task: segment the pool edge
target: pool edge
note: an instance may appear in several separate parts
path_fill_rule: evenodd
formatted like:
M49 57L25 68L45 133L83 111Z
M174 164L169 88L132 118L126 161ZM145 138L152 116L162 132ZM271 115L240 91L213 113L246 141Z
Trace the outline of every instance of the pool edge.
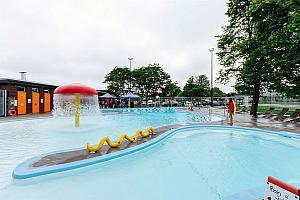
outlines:
M300 139L300 136L295 133L266 130L254 128L243 127L235 126L213 125L184 125L181 127L172 129L165 132L153 139L137 146L122 150L118 152L83 160L67 163L33 169L32 170L28 169L31 163L35 161L44 156L51 155L51 154L65 152L77 150L83 148L76 148L59 151L51 152L39 155L28 159L22 162L14 168L12 175L14 179L25 179L56 173L77 169L112 160L138 152L154 146L155 145L167 140L170 137L180 131L191 129L204 128L212 128L225 129L240 130L257 131L267 133L275 134L280 136L292 138L296 138Z

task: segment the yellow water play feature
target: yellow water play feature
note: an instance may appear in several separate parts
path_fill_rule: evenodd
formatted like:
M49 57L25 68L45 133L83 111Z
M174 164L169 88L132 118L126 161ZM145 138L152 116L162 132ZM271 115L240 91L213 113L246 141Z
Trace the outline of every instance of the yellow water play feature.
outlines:
M118 142L112 142L109 137L106 136L102 138L97 146L93 146L89 143L87 143L87 148L90 153L93 153L98 151L101 150L104 145L105 141L110 147L118 147L121 145L122 145L124 139L126 139L130 142L135 142L138 138L140 134L143 138L144 138L154 134L154 128L149 126L144 134L142 130L140 130L136 131L136 135L135 133L134 137L130 137L130 136L124 133L125 134L122 134Z

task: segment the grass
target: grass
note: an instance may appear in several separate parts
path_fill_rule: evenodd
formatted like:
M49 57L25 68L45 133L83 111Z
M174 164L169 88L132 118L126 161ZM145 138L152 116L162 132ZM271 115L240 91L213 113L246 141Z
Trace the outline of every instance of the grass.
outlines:
M258 112L264 112L268 111L270 107L268 106L259 106L258 108ZM277 114L284 108L280 107L275 107L275 110L271 113L276 114ZM286 115L290 115L294 113L293 112L297 109L293 108L289 108L289 110L286 114Z

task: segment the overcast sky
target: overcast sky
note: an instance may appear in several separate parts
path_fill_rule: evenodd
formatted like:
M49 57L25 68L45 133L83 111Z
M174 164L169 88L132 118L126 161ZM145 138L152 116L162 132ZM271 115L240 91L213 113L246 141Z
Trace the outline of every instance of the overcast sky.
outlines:
M98 89L105 89L104 76L115 66L129 65L128 57L133 57L133 68L151 63L159 63L171 75L172 79L177 81L181 87L191 75L205 74L210 77L210 54L208 49L212 47L216 48L216 35L221 34L221 27L226 24L226 0L122 0L118 1L110 0L0 0L0 77L19 78L18 71L27 71L29 80L53 84L81 83L90 85ZM230 84L225 86L217 85L227 92L232 91ZM217 72L220 67L214 59L214 71Z

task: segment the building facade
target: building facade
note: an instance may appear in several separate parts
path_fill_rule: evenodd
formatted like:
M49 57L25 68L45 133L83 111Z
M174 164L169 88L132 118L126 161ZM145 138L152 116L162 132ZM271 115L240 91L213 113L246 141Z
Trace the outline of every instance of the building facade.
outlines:
M24 80L6 79L0 79L0 116L19 115L23 115L33 113L43 113L50 112L53 108L53 95L54 91L57 86L47 84L28 81Z

